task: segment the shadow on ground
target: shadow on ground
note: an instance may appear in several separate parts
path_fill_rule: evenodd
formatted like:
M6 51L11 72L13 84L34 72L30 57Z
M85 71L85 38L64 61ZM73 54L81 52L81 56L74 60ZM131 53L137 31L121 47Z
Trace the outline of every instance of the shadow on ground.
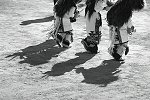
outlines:
M86 52L81 52L74 55L79 56L77 58L69 60L68 61L55 64L52 68L51 71L48 71L42 74L46 74L42 77L56 76L59 76L64 74L64 73L72 71L77 65L83 64L88 60L95 56L95 54L89 54Z
M81 82L84 82L90 84L98 84L104 87L105 87L109 84L114 81L117 81L118 80L118 76L115 75L121 71L122 70L117 69L125 62L119 62L112 59L110 60L104 60L101 64L101 65L95 68L85 69L83 67L76 69L76 73L82 73L82 74L84 78L85 79Z
M6 58L11 57L12 57L12 59L16 57L20 57L20 59L24 59L18 63L21 63L19 64L26 63L27 63L31 65L38 65L46 63L48 63L49 60L53 57L57 57L59 53L67 49L65 48L59 48L55 46L56 44L54 40L48 40L40 44L34 46L30 46L24 49L20 50L20 52L17 52L7 56Z
M48 16L50 17L40 18L41 19L28 20L21 22L20 25L28 25L34 23L39 23L48 22L54 20L54 16L52 15ZM85 4L79 4L78 7L81 8L85 6Z
M39 23L48 22L54 20L54 16L50 16L48 17L47 17L39 19L29 20L21 22L20 26L21 25L28 25L34 23Z

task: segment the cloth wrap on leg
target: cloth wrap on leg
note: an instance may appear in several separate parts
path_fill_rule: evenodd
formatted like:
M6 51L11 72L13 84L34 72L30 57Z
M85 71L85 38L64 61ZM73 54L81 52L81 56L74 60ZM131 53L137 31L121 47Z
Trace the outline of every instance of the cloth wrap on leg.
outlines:
M111 36L111 42L112 42L109 48L108 49L109 54L113 56L116 60L120 60L123 54L125 53L125 55L127 55L129 51L129 48L127 44L128 44L128 36L125 34L120 33L120 29L116 27L114 28L116 29L112 29L115 27L111 27L110 31L112 32L110 38ZM113 31L114 30L116 31Z

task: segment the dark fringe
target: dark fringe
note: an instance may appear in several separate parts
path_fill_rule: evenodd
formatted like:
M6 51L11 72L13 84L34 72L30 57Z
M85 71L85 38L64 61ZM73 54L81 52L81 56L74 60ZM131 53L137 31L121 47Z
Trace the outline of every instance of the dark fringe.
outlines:
M88 18L90 19L92 15L95 11L94 7L95 9L95 4L100 0L87 0L86 2L85 15L85 17L88 13Z
M109 26L112 25L119 28L123 26L124 24L128 22L128 21L132 16L132 12L136 10L136 11L141 10L144 6L144 1L142 0L118 0L107 13L107 21Z
M57 16L62 18L65 14L66 12L67 14L68 10L69 12L72 7L76 7L76 2L79 0L58 0L54 7L54 12L55 10L56 16Z
M53 0L54 4L55 5L58 0Z

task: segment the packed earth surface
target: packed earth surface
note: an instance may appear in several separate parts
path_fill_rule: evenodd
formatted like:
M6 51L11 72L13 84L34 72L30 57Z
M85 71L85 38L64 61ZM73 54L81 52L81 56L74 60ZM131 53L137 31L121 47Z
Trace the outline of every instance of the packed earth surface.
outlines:
M47 39L47 34L50 30L51 26L54 22L53 11L53 4L52 0L0 0L0 100L150 100L150 31L150 12L149 8L150 1L147 0L147 8L139 12L134 12L132 19L136 30L129 38L130 39L129 44L130 50L128 55L122 57L126 60L120 62L115 60L108 54L109 40L109 29L107 25L106 18L106 11L101 11L103 22L102 33L102 38L100 43L98 46L99 49L97 54L91 54L85 51L84 47L81 43L81 40L86 37L85 25L84 8L84 3L77 6L80 11L80 16L78 17L76 22L72 24L73 28L73 36L74 40L70 48L59 48L53 39Z

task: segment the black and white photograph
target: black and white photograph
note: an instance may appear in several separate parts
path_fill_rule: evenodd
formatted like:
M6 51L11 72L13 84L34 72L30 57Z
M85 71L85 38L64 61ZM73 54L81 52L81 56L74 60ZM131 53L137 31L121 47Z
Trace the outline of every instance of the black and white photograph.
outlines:
M0 100L150 100L150 24L150 0L0 0Z

